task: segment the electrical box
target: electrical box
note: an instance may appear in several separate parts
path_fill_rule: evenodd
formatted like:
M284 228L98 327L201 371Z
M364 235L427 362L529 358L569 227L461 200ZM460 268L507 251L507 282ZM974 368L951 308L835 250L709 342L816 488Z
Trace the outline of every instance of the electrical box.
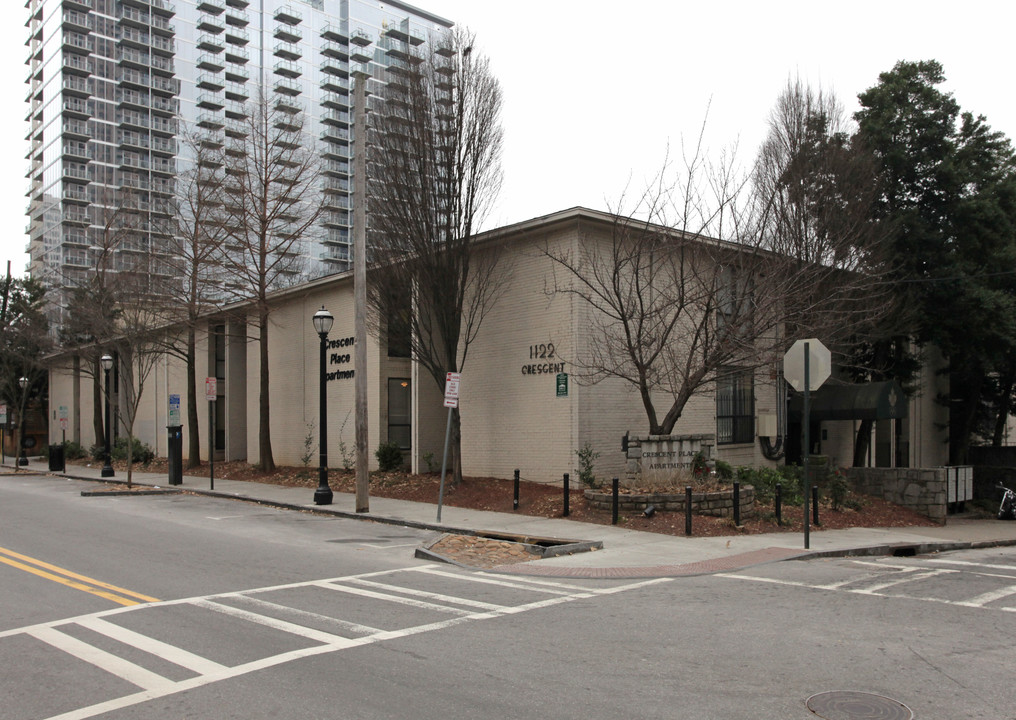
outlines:
M777 416L775 412L759 411L757 418L757 433L759 437L777 437L779 433L778 426Z

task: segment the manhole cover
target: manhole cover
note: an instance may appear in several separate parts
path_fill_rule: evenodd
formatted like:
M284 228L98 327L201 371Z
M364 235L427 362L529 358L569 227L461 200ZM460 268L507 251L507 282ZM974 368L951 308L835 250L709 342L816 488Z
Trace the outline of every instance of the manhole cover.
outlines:
M834 691L821 693L809 697L806 703L807 708L818 716L827 720L913 720L914 714L908 707L897 701L883 696L868 693L849 691Z

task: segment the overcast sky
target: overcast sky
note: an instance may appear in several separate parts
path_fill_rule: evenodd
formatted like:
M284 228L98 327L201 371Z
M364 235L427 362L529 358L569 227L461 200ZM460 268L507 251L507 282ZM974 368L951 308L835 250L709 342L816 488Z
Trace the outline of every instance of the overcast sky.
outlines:
M637 185L658 171L669 143L674 153L683 142L694 142L708 111L706 138L712 156L736 145L742 162L749 163L765 133L767 116L776 97L792 75L835 93L850 113L857 109L856 95L877 82L878 74L901 60L937 59L944 64L947 84L963 110L985 115L994 128L1016 138L1016 94L1013 89L1014 49L1011 34L1016 24L1016 6L1005 1L865 0L837 4L817 0L690 3L636 0L605 2L569 0L413 0L415 4L475 31L479 49L489 55L505 92L505 180L500 198L487 227L524 220L578 205L601 210L615 204L628 184ZM8 102L0 117L3 141L0 145L0 260L11 260L14 274L23 272L26 262L26 122L24 0L1 0L6 10L0 30L1 91Z

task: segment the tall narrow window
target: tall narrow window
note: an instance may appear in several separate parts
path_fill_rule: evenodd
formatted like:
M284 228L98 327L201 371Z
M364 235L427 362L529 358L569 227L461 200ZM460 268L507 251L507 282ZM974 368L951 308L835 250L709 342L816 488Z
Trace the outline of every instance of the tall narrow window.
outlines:
M729 369L716 380L716 410L717 444L751 443L754 439L754 408L753 375L750 370Z
M388 383L388 441L398 443L401 450L409 450L411 446L411 403L410 382L409 378L389 378Z

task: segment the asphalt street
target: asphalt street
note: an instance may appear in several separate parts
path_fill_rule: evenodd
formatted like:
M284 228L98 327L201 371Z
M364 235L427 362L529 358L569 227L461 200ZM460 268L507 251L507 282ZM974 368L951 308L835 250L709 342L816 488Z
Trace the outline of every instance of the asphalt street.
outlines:
M436 533L192 495L83 498L81 482L53 478L0 476L0 691L9 720L92 718L479 718L815 718L805 702L818 692L854 691L892 699L924 718L1012 718L1011 648L1016 629L1016 550L997 548L901 558L847 558L771 563L738 571L693 577L615 580L524 577L475 572L413 558L413 550Z

